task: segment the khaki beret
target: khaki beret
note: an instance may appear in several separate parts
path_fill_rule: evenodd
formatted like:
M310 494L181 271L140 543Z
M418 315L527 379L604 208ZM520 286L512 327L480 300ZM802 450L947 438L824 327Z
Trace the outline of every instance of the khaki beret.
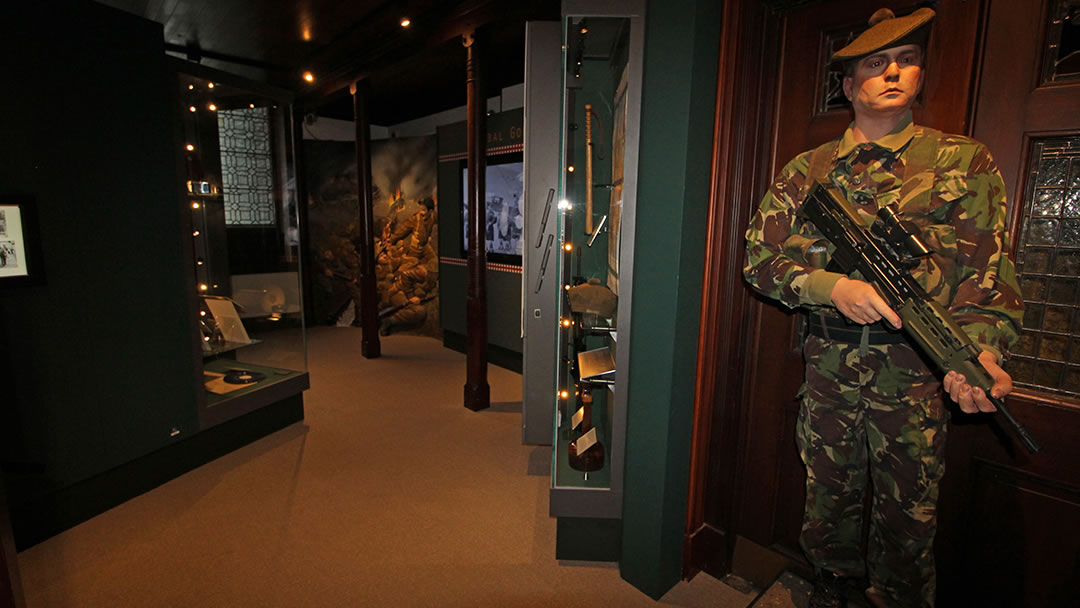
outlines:
M921 8L903 17L896 17L890 9L882 8L875 12L869 20L870 27L849 44L833 54L832 61L845 61L859 58L887 48L915 43L921 43L926 32L922 29L929 24L935 16L935 12L929 8Z

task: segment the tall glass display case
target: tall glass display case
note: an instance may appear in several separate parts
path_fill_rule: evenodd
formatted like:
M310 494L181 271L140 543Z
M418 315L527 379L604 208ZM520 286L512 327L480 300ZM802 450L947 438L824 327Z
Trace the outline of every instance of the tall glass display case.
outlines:
M553 258L555 267L550 289L558 289L556 323L556 373L550 513L562 517L619 518L621 511L624 442L629 360L630 299L633 277L633 251L642 59L644 1L564 1L561 156Z
M303 392L308 386L301 282L299 218L295 182L292 115L287 96L253 90L222 75L185 65L178 73L184 167L183 196L191 216L190 251L198 318L203 389L200 400L200 423L204 428Z

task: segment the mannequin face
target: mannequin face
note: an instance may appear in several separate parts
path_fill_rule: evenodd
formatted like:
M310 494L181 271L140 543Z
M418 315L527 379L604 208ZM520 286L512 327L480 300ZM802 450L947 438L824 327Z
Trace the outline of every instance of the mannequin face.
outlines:
M918 45L908 44L883 50L859 60L852 76L843 78L843 91L852 104L857 117L883 117L906 112L911 106L923 83L922 60L922 50Z

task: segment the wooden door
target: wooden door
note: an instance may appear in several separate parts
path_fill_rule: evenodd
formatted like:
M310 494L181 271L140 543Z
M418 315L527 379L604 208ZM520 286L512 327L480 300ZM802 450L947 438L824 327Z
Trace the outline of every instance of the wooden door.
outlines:
M1021 385L1009 400L1010 408L1042 442L1043 451L1033 456L987 421L954 419L948 442L947 470L941 499L938 543L939 605L1023 607L1080 605L1080 290L1080 236L1080 28L1080 3L1076 0L1028 0L989 3L972 135L989 147L1005 179L1016 260L1026 304L1024 336L1007 368Z

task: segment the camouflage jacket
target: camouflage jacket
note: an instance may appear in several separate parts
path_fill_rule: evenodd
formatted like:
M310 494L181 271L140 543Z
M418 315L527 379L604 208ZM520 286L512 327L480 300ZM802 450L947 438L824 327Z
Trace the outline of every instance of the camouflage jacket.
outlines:
M874 143L856 143L850 126L842 138L826 145L836 152L829 165L828 177L843 193L868 226L881 206L896 203L903 218L913 221L922 231L923 238L935 252L911 272L932 297L949 310L959 324L977 344L1000 355L1018 339L1023 307L1014 266L1008 256L1010 246L1007 234L1004 183L988 150L981 143L963 136L945 134L912 124L910 112L894 131ZM823 236L811 224L795 216L803 197L813 150L797 156L783 168L753 215L746 233L747 244L744 277L754 289L788 307L831 308L831 292L841 275L823 270L832 246L817 254L807 252L809 244L822 243ZM912 160L916 143L932 137L938 139L931 158L925 158L927 171L906 176L905 165L918 163ZM919 180L903 188L904 180Z

